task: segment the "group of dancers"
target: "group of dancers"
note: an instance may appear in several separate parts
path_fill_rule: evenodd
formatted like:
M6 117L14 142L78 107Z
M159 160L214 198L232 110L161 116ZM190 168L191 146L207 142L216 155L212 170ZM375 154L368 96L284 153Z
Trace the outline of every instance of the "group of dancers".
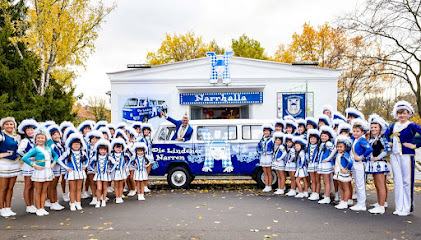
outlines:
M405 101L399 101L394 106L392 114L397 121L390 125L377 114L370 115L366 121L363 114L355 108L346 108L346 117L328 105L324 106L321 115L317 118L295 119L290 116L275 120L274 126L266 123L263 127L263 136L258 145L258 151L260 155L260 164L264 172L265 187L262 192L272 192L272 170L276 170L278 186L274 194L301 198L305 197L320 204L329 204L331 200L331 189L334 188L335 196L334 200L340 203L334 206L338 209L344 209L349 208L354 211L366 211L366 176L372 173L377 193L377 202L369 212L375 214L384 214L387 206L387 174L392 170L394 183L395 205L394 215L407 216L413 211L413 195L415 160L415 150L420 144L413 144L414 135L421 134L421 127L408 119L415 113L411 104ZM285 183L287 175L291 178L291 189L285 194ZM352 179L355 185L357 202L354 206ZM321 182L324 187L324 193L321 197ZM390 165L387 157L390 156Z
M1 131L0 136L0 212L2 217L7 217L16 215L11 208L13 189L18 175L24 175L24 198L26 205L26 212L42 216L50 214L44 208L48 207L52 210L61 210L65 208L59 203L57 191L58 183L61 177L62 197L65 202L69 202L70 211L82 210L81 199L92 197L90 204L97 208L105 207L108 199L107 192L115 191L115 204L123 203L123 192L128 191L127 196L129 197L137 195L137 200L145 200L144 192L150 192L147 186L148 182L148 176L154 163L154 159L151 151L152 143L151 136L153 127L147 123L136 123L130 126L122 122L116 125L110 124L105 121L96 122L88 120L83 122L76 128L71 122L65 121L59 125L52 121L40 123L33 119L25 119L18 125L13 117L7 117L0 120ZM65 189L67 181L69 188ZM24 162L21 166L20 158ZM110 187L114 181L114 188Z

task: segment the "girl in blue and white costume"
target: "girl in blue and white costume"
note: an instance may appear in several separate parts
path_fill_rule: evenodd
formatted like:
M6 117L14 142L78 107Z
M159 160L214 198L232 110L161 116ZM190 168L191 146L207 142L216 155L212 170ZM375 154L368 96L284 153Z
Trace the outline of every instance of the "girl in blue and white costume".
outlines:
M102 127L97 130L102 133L102 138L103 138L109 141L110 143L112 140L112 136L110 130L106 127Z
M127 173L128 177L126 180L126 182L128 186L129 191L130 192L126 195L130 197L136 195L136 184L133 178L134 176L135 167L132 164L128 165ZM122 129L117 129L115 133L114 139L118 138L122 138L126 142L127 148L126 152L125 152L129 158L130 158L135 154L131 152L134 142L135 141L130 141L128 140L126 131Z
M324 105L322 108L322 113L328 116L329 118L329 119L333 120L334 110L333 106L326 104L328 105Z
M146 124L143 124L141 129L142 135L140 142L144 142L146 144L147 148L145 154L145 155L149 162L150 163L147 169L148 176L150 174L152 167L155 161L154 160L153 154L152 151L152 125L148 123L144 123ZM144 184L145 184L145 189L143 190L147 193L152 191L147 186L148 184L148 180L146 180Z
M312 129L318 129L318 119L317 119L313 117L308 117L305 119L306 123L306 128L307 130Z
M336 135L333 129L327 126L320 126L320 133L321 143L319 148L318 159L318 166L317 173L321 175L323 180L324 188L324 198L318 201L319 204L329 204L331 200L330 198L331 186L331 181L333 169L332 164L333 158L336 153L336 149L333 143L335 141Z
M292 118L287 118L285 121L285 132L286 134L290 134L295 135L297 130L298 125L297 124L294 119L290 116Z
M329 116L325 114L321 114L320 116L319 114L318 121L318 129L319 129L323 126L328 126L329 128L332 124L332 122Z
M285 127L285 121L281 119L276 119L274 123L275 128L275 132L279 132L284 133Z
M78 127L78 131L84 136L84 140L86 145L89 146L89 139L87 134L94 129L95 122L91 120L84 120ZM90 180L92 179L89 178L85 179L85 183L84 185L85 189L82 193L82 199L85 199L90 197L90 195L88 191L92 181Z
M13 192L13 188L15 184L17 176L21 174L21 169L19 159L17 152L18 147L20 139L19 135L16 134L15 130L17 126L15 119L12 117L7 117L0 120L0 126L2 130L0 134L0 212L1 216L6 217L13 216L17 215L11 209L11 204Z
M287 194L285 195L288 196L295 196L296 194L296 186L295 173L296 169L295 154L295 150L294 145L292 140L294 136L291 134L285 134L284 137L284 141L286 150L285 163L285 172L288 172L288 174L290 178L291 184L291 188Z
M134 154L132 158L131 159L131 163L135 168L134 177L133 177L136 182L137 186L137 188L138 200L142 201L145 200L144 193L144 180L148 180L147 167L149 166L149 162L146 157L145 154L147 147L145 143L141 142L136 142L133 146L132 151Z
M373 151L370 156L366 163L365 174L373 174L374 181L377 193L377 203L373 204L374 208L369 210L370 213L377 214L383 214L385 211L385 207L387 207L387 194L388 190L386 185L387 177L390 168L388 163L386 157L391 151L391 148L384 134L386 130L386 123L383 118L382 118L376 114L369 115L370 131L370 136L369 143L372 147Z
M317 174L318 164L318 156L320 140L320 133L318 130L314 129L309 129L307 132L307 139L308 143L306 151L307 169L308 172L310 176L312 192L309 198L307 199L314 201L318 201L320 198L320 188L321 190L320 177L318 173Z
M345 135L341 135L337 137L335 144L337 151L335 156L335 160L333 161L334 169L333 179L339 182L340 187L341 191L341 201L336 206L335 204L335 208L340 209L344 209L348 208L348 201L352 199L352 194L350 185L352 180L351 173L353 162L349 152L351 145L351 139Z
M115 127L113 124L109 123L106 127L107 127L110 133L110 139L108 140L112 141L114 137L116 128Z
M132 124L131 127L135 130L137 134L136 133L135 139L136 141L140 141L142 137L142 123L140 122L136 122Z
M304 138L295 136L293 139L295 150L296 155L295 153L296 170L295 175L296 181L297 187L298 185L299 193L294 197L298 198L301 198L308 197L308 186L307 177L308 175L306 163L305 150L307 145L307 141ZM301 180L303 180L304 184L304 190L302 185L301 184Z
M260 156L260 165L262 168L264 173L265 187L262 191L264 192L268 192L272 191L272 172L271 168L272 166L272 157L274 144L271 135L273 131L273 126L269 124L265 124L262 126L263 134L263 135L259 143L258 142L257 150Z
M274 195L279 195L284 194L285 188L286 175L285 174L285 161L286 151L284 146L283 143L284 134L281 132L275 132L273 135L274 143L273 158L272 165L272 169L275 170L278 178L278 187L275 192Z
M96 154L96 144L103 136L102 132L101 132L97 130L94 130L87 133L88 143L88 148L87 155L89 159L89 161L91 161ZM87 182L89 182L92 193L92 199L90 203L88 204L92 205L96 205L98 200L96 196L97 187L97 183L94 180L95 172L94 168L90 167L91 166L90 162L88 166L87 171Z
M307 132L306 125L306 121L303 119L298 119L296 120L297 128L297 132L296 130L295 136L299 136L305 139L306 139L306 130Z
M95 124L93 129L95 130L99 130L100 128L105 127L108 125L108 122L104 120L101 120L99 121Z
M64 175L66 170L59 164L55 164L53 171L54 178L53 178L48 189L47 200L45 206L49 203L51 210L61 210L65 208L59 204L57 197L57 188L58 182L61 176ZM48 133L50 134L51 138L47 143L58 156L59 158L63 154L65 150L63 145L61 141L61 136L60 127L57 125L52 125L47 128Z
M54 151L48 146L47 142L50 138L49 133L44 129L37 129L34 135L36 144L36 146L23 156L22 160L29 165L35 169L32 176L32 181L34 182L35 190L35 202L37 210L36 212L37 216L49 215L49 213L44 209L44 205L47 197L47 189L54 176L52 169L54 168L57 162L58 156L55 151ZM35 161L31 161L31 157L35 157Z
M69 192L70 200L70 210L73 211L82 209L81 204L81 192L84 178L86 179L86 171L89 161L88 157L86 153L86 146L83 135L79 133L72 133L66 140L65 146L66 150L63 154L58 160L59 164L67 170L65 177L69 182L69 186L70 190Z
M78 132L77 130L71 122L63 122L66 124L60 124L60 130L62 133L62 144L64 148L65 146L65 152L66 150L65 143L68 138L72 133L76 133ZM61 178L62 196L63 201L68 202L70 201L69 195L69 191L66 191L66 181L65 176L67 172L67 171L64 167L63 169L62 178Z
M95 170L95 175L93 180L97 182L96 196L98 200L95 206L97 208L106 206L106 202L107 194L108 183L112 180L111 176L111 172L115 169L115 162L114 158L110 155L111 151L111 147L110 142L104 139L100 139L95 146L95 155L93 155L90 161L90 168ZM103 199L101 204L100 199Z
M411 104L405 101L399 101L394 106L393 112L392 114L394 118L398 120L390 125L385 134L386 137L392 146L391 161L390 159L393 172L395 200L395 206L396 208L393 214L400 216L408 216L414 209L413 201L414 191L413 193L414 187L415 153L415 149L421 147L421 143L416 145L412 143L416 133L421 134L421 126L413 122L409 121L409 118L413 116L414 110L411 105Z
M34 137L34 133L37 128L39 128L39 124L33 119L26 119L21 122L18 128L19 133L25 136L21 141L17 150L18 154L22 157L34 147L35 147ZM26 213L36 213L37 208L34 205L34 187L33 183L31 179L33 172L33 168L29 165L27 163L23 163L22 168L22 174L24 177L24 190L23 194L26 205ZM32 161L35 159L31 159Z
M112 175L112 179L114 182L114 187L116 198L116 204L124 202L123 199L123 193L124 183L127 178L127 169L130 162L131 161L127 161L127 157L125 153L127 148L124 140L120 138L115 138L111 143L111 147L112 151L111 156L114 158L115 162L115 166L114 170L111 175Z

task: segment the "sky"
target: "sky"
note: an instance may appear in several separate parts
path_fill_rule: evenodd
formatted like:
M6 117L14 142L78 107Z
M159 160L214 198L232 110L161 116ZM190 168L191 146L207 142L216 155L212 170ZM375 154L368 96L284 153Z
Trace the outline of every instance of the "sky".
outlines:
M320 25L327 22L334 23L335 19L355 9L364 0L223 0L113 0L103 0L110 6L114 1L117 5L116 9L107 16L95 44L96 48L86 63L86 68L77 70L78 76L75 82L77 95L83 93L82 103L86 102L86 98L96 96L109 99L105 93L112 89L106 73L126 69L127 64L145 63L147 53L158 49L166 33L172 33L183 34L190 30L203 37L203 42L208 43L214 39L218 45L229 51L232 39L237 39L243 34L260 42L268 56L272 55L280 44L289 44L293 32L301 32L303 23L308 22L314 26Z

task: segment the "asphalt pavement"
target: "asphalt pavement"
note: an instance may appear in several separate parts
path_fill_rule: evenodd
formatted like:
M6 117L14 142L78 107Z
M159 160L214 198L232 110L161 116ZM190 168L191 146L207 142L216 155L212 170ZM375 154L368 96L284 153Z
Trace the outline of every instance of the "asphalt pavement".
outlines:
M420 192L415 193L415 212L406 218L392 215L394 208L392 191L389 192L389 207L384 215L373 215L367 212L354 212L350 210L337 210L332 205L322 205L306 200L260 192L252 181L240 180L226 183L217 182L212 185L199 180L187 190L170 190L165 182L157 181L151 186L152 193L146 196L146 201L137 201L136 197L126 198L123 204L113 204L114 195L110 194L110 201L106 207L97 209L88 205L89 199L83 201L83 211L70 212L66 203L60 202L67 207L62 211L51 211L49 216L38 217L33 214L26 214L22 197L23 184L19 183L15 186L14 199L12 209L17 213L17 217L0 218L0 229L1 239L104 239L269 239L372 239L421 239L421 199ZM375 193L371 190L367 191L368 203L375 203Z

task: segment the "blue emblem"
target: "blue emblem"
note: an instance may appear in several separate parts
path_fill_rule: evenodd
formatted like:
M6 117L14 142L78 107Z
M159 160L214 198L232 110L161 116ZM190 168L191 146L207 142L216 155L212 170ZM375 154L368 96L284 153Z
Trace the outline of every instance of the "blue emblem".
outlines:
M210 83L213 84L217 84L218 79L221 74L222 74L222 80L223 84L229 84L231 81L229 69L229 62L233 54L232 50L231 52L226 52L224 55L220 56L217 55L213 52L207 52L207 56L210 58L211 64L211 68Z

